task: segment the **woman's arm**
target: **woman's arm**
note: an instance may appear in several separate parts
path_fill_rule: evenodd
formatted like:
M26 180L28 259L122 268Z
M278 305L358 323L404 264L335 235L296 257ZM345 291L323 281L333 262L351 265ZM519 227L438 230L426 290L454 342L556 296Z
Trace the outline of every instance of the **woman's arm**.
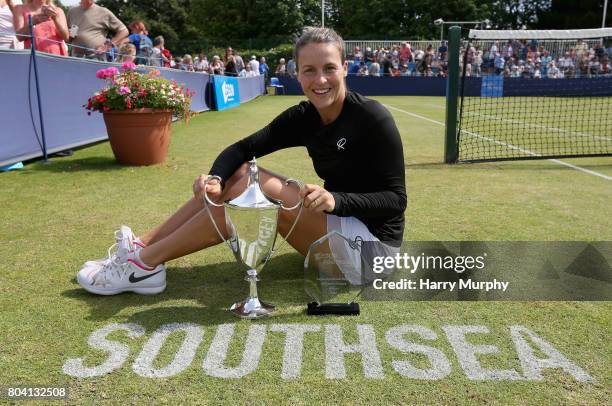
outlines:
M17 39L22 42L30 38L29 23L24 15L23 9L23 5L21 6L14 6L13 15L13 22L17 36ZM47 21L50 17L41 13L42 14L38 14L32 15L32 24L35 25Z
M302 119L304 112L304 107L300 105L290 108L275 118L272 122L262 129L249 136L229 146L218 156L209 172L210 175L216 175L221 177L225 181L244 163L250 160L254 157L260 157L281 149L298 146L302 145L300 134L303 129Z
M43 14L51 18L58 32L64 41L69 41L69 32L67 24L67 20L64 12L61 8L51 5L47 6L43 6Z
M17 6L9 7L13 15L13 23L16 34L27 34L27 32L22 32L24 28L24 19L22 11L23 6L19 5L15 5ZM28 38L21 35L17 35L18 41L23 42Z
M369 132L376 135L368 147L368 156L373 165L364 169L363 182L373 182L375 192L363 193L337 192L331 192L335 205L332 214L344 217L351 216L366 218L383 217L402 214L405 210L407 205L407 199L405 181L405 168L403 150L400 134L391 115L379 104L374 110L374 116L371 121L372 126Z

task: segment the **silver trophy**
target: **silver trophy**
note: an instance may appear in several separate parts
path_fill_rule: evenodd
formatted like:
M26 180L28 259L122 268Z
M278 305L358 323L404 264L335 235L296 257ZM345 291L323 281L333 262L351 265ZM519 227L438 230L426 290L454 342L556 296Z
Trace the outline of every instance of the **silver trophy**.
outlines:
M269 315L275 309L273 305L262 301L258 298L257 287L258 275L271 257L278 250L282 244L275 248L279 210L299 210L295 221L288 233L285 242L295 227L299 219L303 204L302 198L294 207L285 207L282 201L273 199L265 195L259 183L259 171L254 157L250 162L246 189L237 197L222 204L217 204L210 200L204 189L205 205L214 226L222 240L228 244L238 263L247 273L245 280L249 282L250 290L249 295L244 301L235 303L231 306L230 311L239 317L253 319ZM214 219L210 210L209 205L217 207L224 207L228 240L225 239ZM301 189L302 185L298 180L288 179L286 185L292 184ZM214 179L221 180L218 176L210 176L207 181Z

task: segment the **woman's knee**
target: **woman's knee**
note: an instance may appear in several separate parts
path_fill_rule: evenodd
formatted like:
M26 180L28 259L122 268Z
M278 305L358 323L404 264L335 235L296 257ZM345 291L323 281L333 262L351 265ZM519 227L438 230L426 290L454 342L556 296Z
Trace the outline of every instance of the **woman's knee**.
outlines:
M295 205L299 198L299 190L293 185L286 185L287 178L262 167L258 166L259 174L259 181L262 189L267 195L275 199L283 201L287 205ZM230 178L226 181L224 190L222 196L222 200L232 199L240 195L247 185L248 175L250 166L250 162L245 162L238 168Z
M221 196L221 200L223 201L234 198L239 195L246 185L246 177L248 173L248 169L249 167L248 163L244 163L238 168L226 182Z

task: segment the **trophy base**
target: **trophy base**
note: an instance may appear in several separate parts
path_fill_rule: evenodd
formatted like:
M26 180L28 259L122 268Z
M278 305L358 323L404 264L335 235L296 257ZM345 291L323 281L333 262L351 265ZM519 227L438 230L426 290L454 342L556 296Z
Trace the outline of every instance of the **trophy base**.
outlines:
M242 318L249 319L255 319L265 317L271 315L275 307L274 305L268 303L262 302L257 298L248 297L245 301L236 303L231 306L230 311L235 315Z
M308 303L307 310L308 315L360 315L360 308L359 304L354 302L348 303L331 303L319 304L316 302Z

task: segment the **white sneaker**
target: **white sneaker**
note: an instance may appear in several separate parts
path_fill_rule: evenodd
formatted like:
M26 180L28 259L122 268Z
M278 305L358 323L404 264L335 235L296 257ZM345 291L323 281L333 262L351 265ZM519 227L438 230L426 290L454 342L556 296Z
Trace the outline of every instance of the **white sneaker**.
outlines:
M125 262L127 258L127 254L131 251L143 249L145 244L138 242L130 227L123 225L121 225L119 229L115 231L115 236L116 244L115 244L109 248L108 257L96 260L92 260L85 262L83 268L91 268L94 270L103 266L112 258L117 258L118 262Z
M84 289L92 293L103 295L113 295L125 292L134 292L140 294L156 294L162 292L166 287L166 275L165 266L161 264L154 268L148 267L138 262L135 258L135 253L132 252L127 255L127 260L122 263L112 259L107 260L101 267L84 267L77 275L77 281Z

